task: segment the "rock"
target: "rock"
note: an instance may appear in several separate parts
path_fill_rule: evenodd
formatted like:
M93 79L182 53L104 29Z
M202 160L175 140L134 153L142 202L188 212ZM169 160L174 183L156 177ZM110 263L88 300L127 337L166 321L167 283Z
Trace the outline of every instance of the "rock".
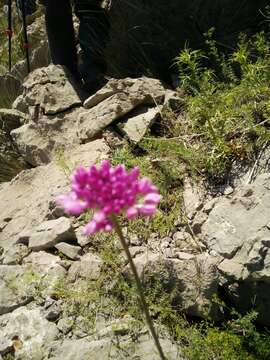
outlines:
M30 251L27 246L26 246L22 244L14 244L12 247L3 252L2 256L0 256L0 263L2 263L4 265L17 265L21 263L24 257L25 257L28 255Z
M11 345L15 351L15 359L27 360L32 359L41 360L47 357L50 350L51 343L57 338L58 332L56 325L48 321L42 317L40 310L36 309L31 310L24 307L22 307L9 314L0 317L1 328L0 326L0 339ZM15 338L19 346L15 346L14 342Z
M17 110L9 109L0 109L0 128L6 132L8 133L12 130L19 127L25 121L27 121L27 118L25 114Z
M104 333L104 337L100 339L96 339L87 337L83 339L75 340L69 340L65 339L57 349L52 357L52 360L62 360L63 358L67 360L91 360L128 359L149 360L158 359L158 355L152 338L147 334L143 333L137 335L135 343L131 335L127 334L129 324L124 326L125 331L123 332L112 331L113 325L108 328ZM165 354L169 359L184 360L184 358L176 345L166 338L161 337L160 342ZM123 321L119 321L115 327L115 329L120 328Z
M23 263L28 273L27 280L24 286L35 293L37 288L39 297L43 297L45 298L54 294L55 292L55 286L66 277L65 263L57 256L42 251L36 252L38 253L32 252L28 257L24 258Z
M71 281L76 281L77 278L80 278L90 280L94 280L98 278L100 274L101 268L103 263L101 259L96 255L89 253L87 253L87 254L81 257L79 261L74 262L71 266L68 273L68 276Z
M27 124L26 124L15 130L11 132L12 137L18 148L20 153L27 162L33 166L37 166L43 164L47 164L51 161L50 152L52 151L52 147L53 143L49 141L44 140L44 138L39 136L39 128L37 124L32 122Z
M93 95L86 99L83 105L85 108L89 109L99 104L105 100L108 99L114 95L121 94L127 94L133 98L134 103L137 102L137 104L154 105L163 101L165 96L165 89L163 85L159 80L151 78L145 77L144 77L134 79L130 78L118 79L111 78L106 84L106 85L99 90Z
M131 246L129 249L130 252L132 257L134 257L145 252L147 249L146 247L142 246ZM123 257L125 257L125 252L123 252Z
M73 150L67 149L63 155L64 159L63 159L67 167L72 170L79 166L83 166L88 167L93 164L98 163L105 159L107 160L110 149L106 143L104 139L98 139L92 141L88 143L77 146Z
M75 86L70 79L70 76L65 68L59 65L50 65L47 67L40 68L30 73L23 85L23 100L27 107L33 107L37 108L37 114L53 115L67 110L75 106L80 106L81 101L76 91Z
M62 217L55 220L49 220L40 224L34 231L34 233L29 236L29 240L28 247L34 251L38 251L52 248L58 243L65 241L72 241L76 239L74 231L71 222L68 218ZM17 240L20 241L20 238Z
M55 218L63 215L63 211L56 206L55 201L56 196L69 190L69 177L74 167L80 164L80 158L83 165L90 165L106 157L109 149L104 140L97 140L90 143L79 146L75 149L58 156L58 161L35 169L26 170L22 172L11 182L0 188L0 226L2 230L0 232L0 247L7 249L12 247L24 234L28 232L27 237L34 231L36 227L46 220ZM66 147L71 146L67 140Z
M138 272L146 287L151 286L151 282L154 279L161 282L165 292L175 291L174 304L177 304L187 315L204 318L211 318L216 321L222 317L216 304L212 302L212 298L217 294L219 281L217 269L217 261L212 257L206 254L192 256L188 256L178 259L164 258L157 254L149 253L135 257L134 261L137 268ZM130 267L126 266L126 273L130 273Z
M75 126L78 117L82 110L80 109L73 109L55 116L42 116L37 123L31 122L11 132L11 134L20 152L27 162L35 166L45 164L53 160L69 167L72 170L79 164L95 162L107 153L109 149L104 140L100 139L93 141L90 143L79 146L79 139L77 135L77 130ZM61 160L65 159L65 163Z
M75 231L78 244L83 247L84 246L92 242L92 238L85 235L84 234L84 226L79 226Z
M241 186L233 193L230 198L224 197L220 197L215 201L214 206L210 205L211 210L198 235L207 247L210 253L218 255L220 260L218 266L221 276L221 284L226 295L227 301L239 311L244 313L252 309L258 312L258 322L265 325L270 325L270 318L266 298L270 296L270 233L269 224L270 202L270 173L265 173L257 177L253 184Z
M59 252L63 254L69 258L73 260L77 260L79 259L81 254L82 254L82 250L81 247L76 246L68 244L64 242L61 242L57 244L56 243L55 247Z
M50 164L39 168L23 171L6 186L0 192L0 224L3 224L0 234L0 246L6 249L11 248L18 240L22 232L31 232L41 223L51 217L55 207L54 200L56 196L67 191L68 187L68 181L63 170L54 164Z
M231 199L221 198L216 203L202 227L201 233L201 237L208 247L226 258L232 258L236 253L250 237L255 237L259 230L266 225L269 220L269 206L270 194L267 188L270 181L270 175L265 174L260 176L256 182L252 185L248 185L244 187L239 191L235 193Z
M46 269L47 272L50 268L55 268L55 266L60 265L62 264L62 260L57 256L44 251L40 251L36 252L33 252L23 260L23 264L31 264L34 266L47 268Z
M28 107L24 100L24 96L21 94L15 99L12 105L12 109L17 110L23 113L27 116L28 116Z
M178 92L168 89L165 94L164 105L165 106L169 107L172 110L176 112L179 112L184 105L185 105L184 94L180 94L180 91Z
M203 191L203 187L196 184L189 179L187 177L184 182L183 200L186 214L189 219L192 219L196 212L202 208L205 195Z
M118 126L127 138L134 143L137 143L144 137L148 130L153 124L157 118L160 114L160 109L156 107L154 108L141 107L132 114L129 115L127 121L122 125L118 123Z
M138 106L143 104L150 105L155 105L162 102L164 98L165 89L159 80L144 77L137 79L132 79L128 78L120 80L111 79L104 87L112 88L115 93L101 102L98 102L97 95L96 100L97 104L93 107L92 106L95 102L93 96L83 104L86 107L92 107L80 115L78 119L78 134L81 141L91 139L114 121L122 117Z
M56 322L59 318L62 312L61 305L61 304L54 303L47 308L42 311L44 317L49 321ZM57 327L58 329L58 326Z
M32 300L32 294L27 293L25 289L22 291L18 291L17 283L22 281L25 268L20 266L12 265L0 265L0 315L5 314L14 310L28 303Z
M74 322L72 319L73 318L63 318L59 320L57 324L57 328L65 335L72 329Z

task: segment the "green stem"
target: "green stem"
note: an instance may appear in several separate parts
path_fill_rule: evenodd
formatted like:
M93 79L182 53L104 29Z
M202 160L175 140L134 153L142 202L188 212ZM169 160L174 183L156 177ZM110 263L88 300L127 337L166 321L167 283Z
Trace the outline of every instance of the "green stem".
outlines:
M121 244L125 252L127 257L136 282L137 288L139 295L142 307L145 314L146 320L158 351L161 359L166 360L166 358L164 354L154 327L153 322L151 318L148 306L146 302L142 285L135 265L134 263L127 244L123 235L121 227L115 215L112 215L111 218L112 221L117 234L118 234Z

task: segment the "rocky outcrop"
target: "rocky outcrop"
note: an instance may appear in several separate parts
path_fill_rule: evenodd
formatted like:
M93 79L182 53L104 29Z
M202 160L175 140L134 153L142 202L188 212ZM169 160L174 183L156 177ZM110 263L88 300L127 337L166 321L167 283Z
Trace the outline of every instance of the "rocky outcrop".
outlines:
M156 281L160 283L164 292L173 292L175 296L172 300L175 307L184 312L190 316L205 318L211 318L217 320L221 318L217 305L212 302L213 297L217 294L218 288L218 276L216 263L215 259L208 255L203 254L199 255L191 255L181 259L173 258L167 258L166 255L145 252L135 257L134 261L138 271L139 275L144 283L146 288L151 287L151 282ZM130 270L128 266L126 270L129 274Z
M58 156L59 152L67 149L76 148L79 144L88 142L98 137L107 126L121 122L119 128L125 135L129 141L138 142L158 117L165 98L166 88L159 80L144 77L137 79L128 78L119 80L110 79L106 85L86 100L82 106L81 96L75 84L70 82L69 75L63 67L51 65L49 67L36 70L29 76L23 85L23 94L16 99L13 105L14 109L26 112L29 119L21 126L10 132L21 154L28 163L35 166L49 163Z
M177 101L175 93L166 89L161 81L144 77L137 79L110 79L105 86L83 102L75 87L69 81L64 68L52 65L47 68L39 69L29 76L23 86L23 94L16 99L13 110L0 110L0 121L10 134L22 156L35 167L21 172L9 182L0 186L0 355L12 353L16 359L27 360L31 357L35 359L102 359L113 358L152 360L155 349L152 340L143 328L138 332L135 345L132 323L124 317L120 319L106 318L97 313L95 323L90 325L85 316L74 314L74 309L78 307L77 300L73 300L71 310L65 306L65 297L75 292L75 296L84 297L89 285L96 286L104 274L106 253L96 251L99 245L82 234L84 218L67 217L55 204L55 197L68 190L70 174L77 165L87 166L108 157L111 150L126 140L131 143L138 143L159 117L164 105L181 106L181 101ZM227 304L247 310L253 305L259 315L257 320L264 325L270 322L265 300L269 295L269 234L270 172L249 178L249 184L236 189L232 186L221 192L221 196L210 200L202 185L197 187L193 181L184 180L184 196L185 225L180 220L175 223L176 229L163 238L153 233L146 239L143 233L129 237L130 251L147 290L156 279L163 291L173 293L172 302L175 308L190 316L221 321L223 314L214 300L218 294ZM170 339L167 333L160 328L161 343L166 354L173 359L184 359L180 350ZM129 279L130 271L124 266L118 271ZM87 308L92 305L87 297ZM120 259L123 251L119 247ZM23 329L22 322L28 322Z
M266 325L270 325L270 318L267 304L270 293L270 228L269 224L270 218L270 174L266 173L258 176L252 184L242 186L230 196L218 198L205 205L203 210L195 216L193 223L195 227L194 229L211 254L217 258L218 262L218 268L220 275L220 284L225 292L228 302L240 311L245 312L254 308L258 313L258 321Z

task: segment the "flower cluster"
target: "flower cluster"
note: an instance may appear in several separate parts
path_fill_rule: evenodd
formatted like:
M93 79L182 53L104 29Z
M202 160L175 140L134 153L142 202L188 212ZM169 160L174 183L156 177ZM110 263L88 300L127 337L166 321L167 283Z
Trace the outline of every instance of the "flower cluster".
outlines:
M72 180L70 193L58 196L56 201L59 206L63 207L66 212L73 215L78 215L89 209L93 209L95 212L91 221L85 226L85 235L92 235L100 231L111 231L113 227L111 216L116 215L125 214L127 218L132 219L138 216L151 216L155 213L157 204L160 202L161 197L157 189L148 178L139 179L139 168L135 167L128 173L123 165L112 167L109 161L103 161L98 169L94 164L88 169L80 167L75 171Z

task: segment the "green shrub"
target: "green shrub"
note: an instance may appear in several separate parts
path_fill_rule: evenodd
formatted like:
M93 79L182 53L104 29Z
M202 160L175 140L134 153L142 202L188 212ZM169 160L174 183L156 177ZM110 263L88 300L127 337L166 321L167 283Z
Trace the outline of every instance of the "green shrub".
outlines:
M242 35L239 40L237 49L227 56L219 50L213 38L214 31L212 28L206 36L206 45L209 51L193 50L186 47L174 61L178 67L180 83L186 92L186 117L190 133L200 134L199 152L204 155L204 172L216 178L222 177L229 171L233 161L250 161L254 159L262 147L270 141L269 127L270 93L269 83L270 79L270 65L269 61L270 49L269 33L261 32L249 39Z

